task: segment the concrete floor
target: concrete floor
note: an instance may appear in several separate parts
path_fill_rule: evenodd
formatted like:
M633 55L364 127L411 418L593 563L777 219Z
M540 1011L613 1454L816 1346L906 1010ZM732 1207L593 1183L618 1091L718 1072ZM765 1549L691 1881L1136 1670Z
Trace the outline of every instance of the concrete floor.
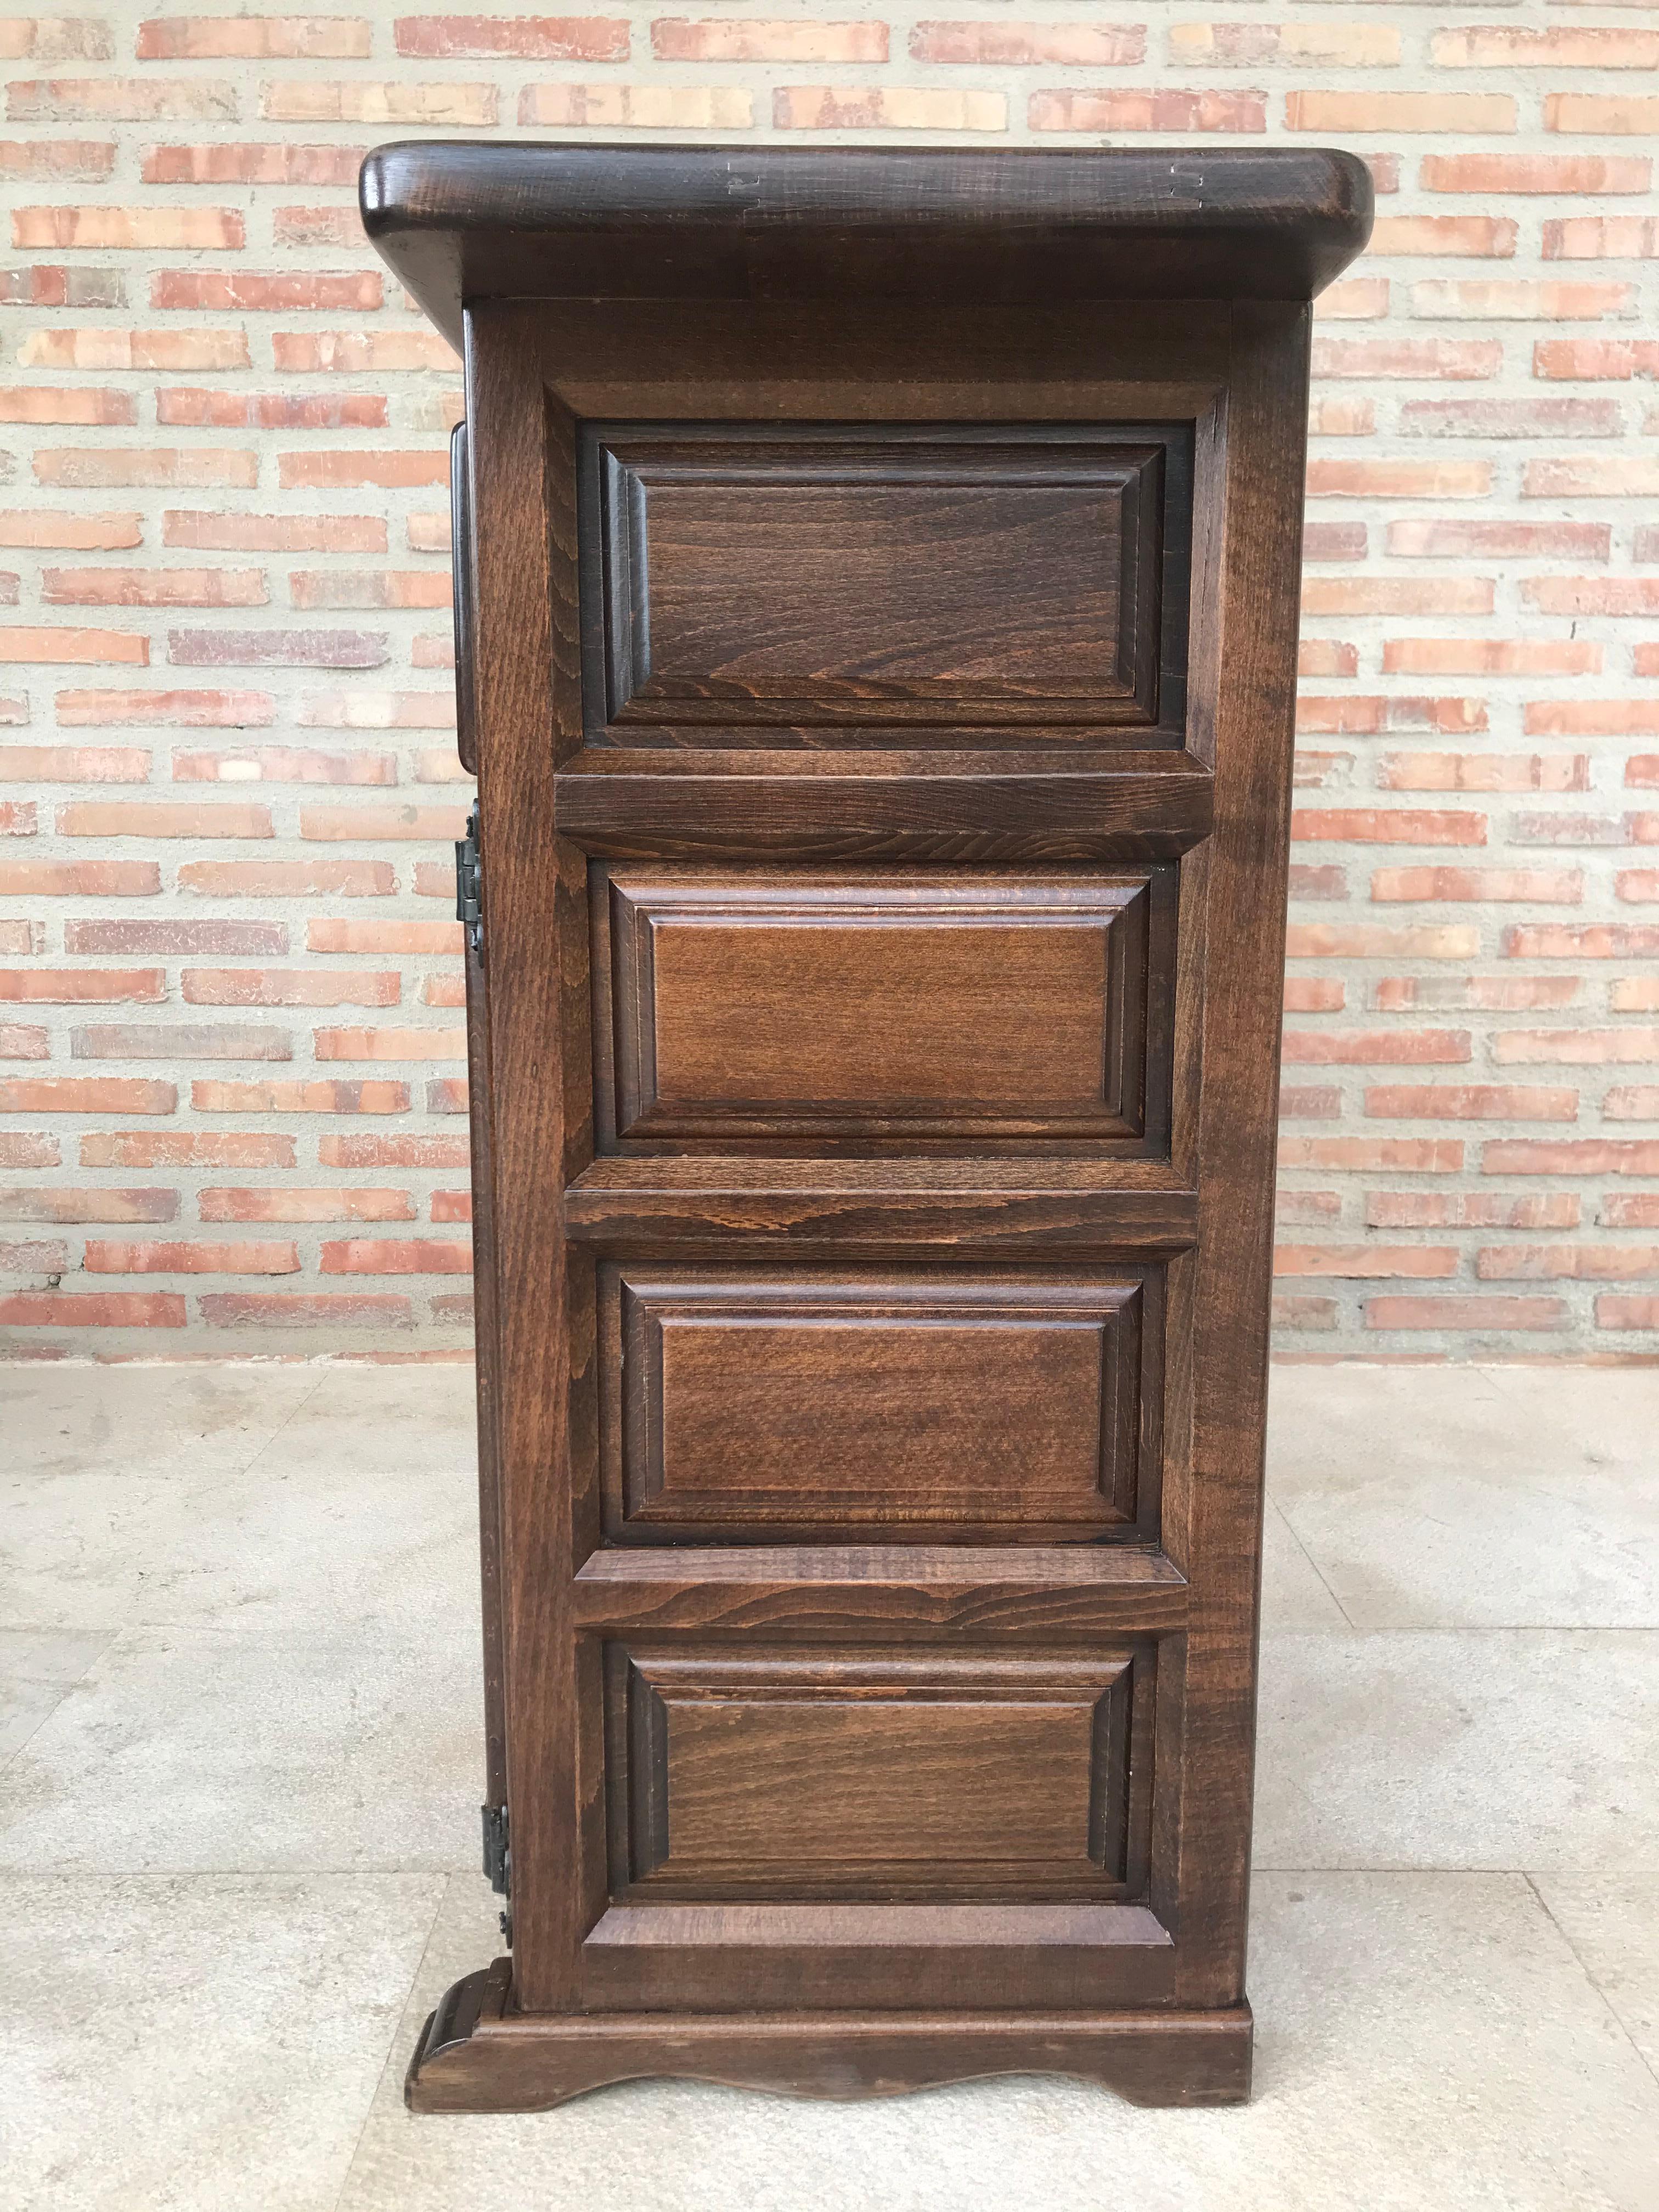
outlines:
M1655 2212L1659 2166L1659 1372L1588 1369L1285 1367L1274 1377L1252 1993L1259 2025L1256 2100L1225 2112L1146 2113L1069 2081L1018 2078L863 2106L817 2106L690 2084L633 2084L534 2118L410 2120L399 2104L401 2072L422 2016L447 1981L493 1954L495 1905L475 1872L481 1773L469 1370L449 1368L0 1367L0 2202L8 2212L449 2212L473 2205L554 2212Z

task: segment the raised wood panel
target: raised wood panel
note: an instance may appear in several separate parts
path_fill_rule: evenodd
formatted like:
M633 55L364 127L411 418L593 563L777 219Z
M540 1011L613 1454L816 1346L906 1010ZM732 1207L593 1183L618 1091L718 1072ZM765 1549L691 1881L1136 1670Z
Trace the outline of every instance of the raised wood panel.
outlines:
M681 1897L890 1898L925 1887L930 1896L1121 1895L1131 1878L1132 1741L1136 1672L1151 1676L1151 1647L1066 1655L737 1648L702 1650L612 1644L606 1652L607 1776L613 1893L668 1892Z
M1161 1425L1162 1277L1156 1268L1016 1275L916 1267L880 1274L825 1270L664 1269L634 1262L607 1264L600 1282L599 1394L604 1524L611 1540L704 1542L787 1535L795 1540L1046 1540L1155 1531Z
M823 1143L939 1139L1158 1139L1166 1120L1167 980L1174 887L1165 869L1125 873L780 870L737 876L726 870L665 866L597 871L594 889L598 1131L601 1147L641 1139L705 1146L807 1138Z
M1107 434L1062 425L977 430L726 425L685 430L592 429L585 449L586 727L609 743L662 744L665 730L696 730L698 743L781 744L833 730L839 744L921 728L1049 729L1053 736L1181 725L1190 456L1184 433L1167 425Z

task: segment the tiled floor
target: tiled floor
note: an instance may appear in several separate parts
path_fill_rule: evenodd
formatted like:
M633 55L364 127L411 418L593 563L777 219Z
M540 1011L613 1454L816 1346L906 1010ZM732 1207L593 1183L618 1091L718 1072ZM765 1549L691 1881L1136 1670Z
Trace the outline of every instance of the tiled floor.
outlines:
M459 1369L0 1367L0 2204L14 2212L444 2212L482 2205L566 2212L1656 2212L1659 2168L1659 1371L1291 1367L1274 1376L1252 1995L1260 2023L1255 2101L1231 2112L1143 2113L1071 2081L1014 2079L868 2106L818 2106L687 2084L634 2084L534 2118L410 2120L398 2101L402 2069L421 2020L443 1984L494 1951L494 1905L474 1871L480 1778L470 1374Z

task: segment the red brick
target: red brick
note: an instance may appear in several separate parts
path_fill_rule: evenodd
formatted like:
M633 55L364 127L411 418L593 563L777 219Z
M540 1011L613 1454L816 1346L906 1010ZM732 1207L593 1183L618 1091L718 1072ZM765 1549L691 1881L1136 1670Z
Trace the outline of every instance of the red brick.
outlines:
M626 19L599 16L501 17L441 15L402 17L395 22L395 40L397 53L410 58L490 58L624 62L629 52L629 25ZM684 58L716 59L725 57L712 53ZM787 54L775 58L789 59L810 58ZM769 58L734 54L733 59Z
M451 81L412 82L401 76L397 81L374 82L353 78L266 80L260 93L259 110L262 119L276 122L412 125L425 130L447 126L462 129L493 128L498 119L499 102L493 84Z
M1382 663L1383 672L1425 675L1501 674L1566 675L1601 672L1604 648L1596 641L1547 638L1429 639L1394 637L1384 641Z
M1400 337L1351 338L1324 336L1314 339L1311 371L1315 378L1430 379L1438 380L1478 380L1497 376L1503 364L1502 339Z
M1001 23L984 21L923 20L908 34L909 58L921 63L1000 68L1049 64L1090 67L1133 66L1146 60L1146 34L1144 26L1095 24L1085 21ZM672 52L658 40L665 26L660 23L653 27L653 46L661 58L728 58L721 53ZM878 60L886 59L885 26L869 26L881 33L880 51L820 58ZM809 59L818 56L736 52L732 59Z
M1509 1139L1488 1140L1482 1151L1483 1174L1570 1175L1626 1175L1647 1177L1659 1176L1659 1140L1590 1139L1570 1140Z
M1486 816L1473 811L1395 808L1299 809L1292 815L1291 835L1294 839L1432 845L1479 846L1486 843Z
M461 1077L429 1079L425 1087L426 1109L428 1113L465 1115L470 1109L466 1079Z
M346 1169L396 1168L441 1170L466 1169L470 1162L470 1146L465 1135L450 1136L356 1134L325 1134L319 1139L318 1153L321 1165Z
M1612 549L1610 525L1574 521L1526 522L1501 518L1426 517L1391 522L1387 526L1387 551L1391 555L1410 557L1495 559L1562 556L1607 560Z
M327 786L386 786L397 781L397 764L394 756L382 752L331 753L289 746L246 746L204 750L174 751L171 771L174 782L210 781L242 783L257 781Z
M50 860L0 860L0 896L154 896L161 890L160 869L155 861L141 860L57 862Z
M0 969L0 1001L46 1004L107 1003L159 1003L166 998L165 971L156 968L119 969Z
M117 149L112 142L78 140L35 140L28 141L0 141L0 176L14 179L40 178L53 179L102 180L110 177Z
M1472 1056L1470 1033L1461 1030L1411 1030L1349 1031L1324 1030L1304 1032L1287 1032L1283 1038L1282 1058L1286 1065L1449 1064L1468 1062Z
M320 1272L325 1274L410 1274L433 1273L471 1273L472 1262L470 1244L434 1239L356 1239L324 1243L320 1249Z
M437 331L413 330L366 332L276 333L272 337L273 363L278 373L399 373L427 369L455 370L460 364L453 349Z
M434 1223L449 1223L471 1224L472 1218L472 1202L471 1191L440 1191L433 1193L431 1202L431 1218Z
M1633 1229L1659 1228L1659 1192L1633 1194L1612 1194L1603 1197L1600 1204L1599 1220L1606 1227Z
M198 1208L202 1221L266 1222L407 1221L416 1218L415 1203L407 1190L382 1188L215 1188L200 1191Z
M1255 135L1267 130L1265 100L1261 94L1127 88L1121 90L1051 89L1031 94L1029 102L1029 125L1035 131L1109 133L1132 131L1218 132Z
M65 924L65 951L70 953L97 955L237 955L280 957L288 950L287 925L272 921L191 921L170 918L166 920L71 921Z
M314 1054L319 1063L342 1060L465 1060L466 1036L464 1025L453 1028L369 1028L321 1029L313 1031Z
M175 1219L179 1206L178 1194L170 1188L76 1188L57 1186L0 1188L0 1220L51 1222L59 1224L98 1223L161 1223Z
M1604 578L1572 576L1549 576L1522 579L1521 588L1522 598L1545 614L1613 617L1644 617L1659 613L1659 576Z
M237 111L236 89L231 82L206 79L117 79L82 76L38 81L12 81L8 88L8 115L12 121L144 121L170 118L215 121L234 120Z
M1273 1270L1276 1277L1318 1276L1348 1278L1447 1278L1457 1273L1459 1256L1455 1248L1425 1246L1388 1246L1285 1245L1275 1248Z
M1492 464L1483 460L1417 461L1391 458L1316 459L1309 464L1306 485L1309 496L1443 498L1484 497L1492 489Z
M26 424L130 426L137 422L136 400L130 392L102 388L59 388L34 386L0 387L0 422Z
M1366 1225L1381 1228L1508 1228L1528 1230L1577 1227L1580 1218L1580 1200L1576 1194L1535 1194L1513 1197L1493 1194L1436 1192L1370 1192L1365 1197Z
M1487 1247L1476 1255L1476 1276L1481 1281L1527 1280L1625 1281L1659 1276L1659 1246L1571 1245L1558 1243L1548 1245Z
M0 1326L59 1328L70 1330L89 1328L183 1328L186 1324L186 1301L174 1292L127 1292L69 1293L53 1291L0 1294Z
M300 970L289 969L186 969L180 975L181 995L186 1003L230 1006L397 1006L401 995L401 977L397 971Z
M253 488L258 479L258 456L252 452L216 447L188 449L37 449L33 457L33 471L40 483L69 489L144 486ZM243 365L235 362L213 362L203 366L229 367ZM133 361L132 366L161 365ZM131 657L118 653L99 657Z
M143 541L143 518L137 514L85 514L25 509L0 513L0 544L81 550L120 550L138 546Z
M1504 1332L1535 1332L1566 1328L1571 1316L1564 1302L1555 1297L1487 1296L1414 1297L1382 1295L1364 1302L1364 1323L1370 1329Z
M290 1327L331 1331L339 1328L408 1328L413 1325L413 1309L408 1297L396 1294L262 1293L240 1291L204 1293L198 1302L203 1320L211 1326L231 1328Z
M283 185L349 187L355 185L366 147L285 143L217 143L150 146L143 152L141 179L149 185L212 184Z
M1381 977L1372 986L1371 1002L1379 1012L1406 1012L1418 1009L1488 1011L1559 1010L1574 1003L1579 980L1571 976L1491 975L1486 976L1461 975L1424 977Z
M1352 677L1357 672L1358 661L1357 650L1352 645L1324 639L1303 639L1298 648L1298 674L1304 678L1331 678Z
M1371 897L1382 901L1428 900L1577 903L1583 897L1583 878L1580 871L1560 869L1464 869L1424 867L1379 870L1372 878Z
M168 312L196 310L236 314L280 313L348 313L376 309L383 304L384 282L379 272L261 272L214 270L161 270L150 276L149 303L153 309ZM335 481L327 477L301 481Z
M1285 118L1289 130L1339 134L1374 132L1446 134L1464 131L1492 134L1511 132L1517 128L1516 101L1508 94L1367 90L1362 91L1293 91L1286 94Z
M385 634L349 630L304 630L230 631L222 630L173 630L168 633L168 659L177 665L278 665L366 668L382 665L389 655Z
M24 250L241 250L246 243L243 218L237 210L208 206L59 206L16 207L11 212L12 245Z
M275 702L268 693L238 690L70 690L56 695L57 720L65 726L126 725L171 726L243 726L274 720ZM109 780L146 781L142 777ZM70 777L67 781L87 781L85 777ZM149 755L141 757L148 769Z
M1659 219L1631 216L1587 216L1546 220L1541 228L1541 248L1544 259L1650 258L1659 254Z
M191 1103L198 1111L275 1114L291 1113L401 1113L409 1109L409 1091L405 1084L386 1080L343 1081L315 1080L240 1082L203 1079L191 1083Z
M387 403L383 398L364 394L250 394L174 386L156 392L157 420L162 425L225 428L249 428L292 429L374 428L386 427Z
M1465 256L1508 258L1515 254L1519 227L1513 218L1488 216L1383 216L1376 221L1367 252L1372 256Z
M93 629L40 626L0 627L0 662L31 662L52 664L125 662L147 665L149 656L149 641L142 635Z
M1288 933L1287 956L1293 958L1363 959L1399 957L1464 961L1474 956L1479 946L1479 931L1464 925L1342 925L1293 923Z
M1659 1296L1608 1294L1598 1297L1594 1304L1597 1328L1618 1330L1639 1330L1650 1334L1659 1327Z
M252 1025L156 1024L131 1023L94 1024L77 1028L70 1033L72 1058L161 1059L216 1059L287 1060L293 1055L287 1033L267 1027Z
M429 807L406 804L395 806L325 807L309 805L301 807L299 817L301 837L311 841L411 840L426 842L454 841L465 834L466 811L463 806Z
M423 979L420 994L422 1002L428 1006L444 1008L461 1008L466 1004L465 975L459 971L440 975L428 975Z
M0 1113L53 1112L166 1115L177 1109L177 1092L174 1085L167 1081L106 1076L58 1076L0 1081Z
M175 16L144 21L138 27L137 52L139 60L266 59L363 59L370 53L370 25L366 20L323 15Z
M172 839L267 839L273 835L270 812L265 806L127 801L76 801L58 806L56 827L60 836L138 837Z
M1575 960L1659 957L1659 925L1512 925L1503 933L1503 950L1508 957L1527 958L1566 958Z
M88 1273L195 1273L280 1274L297 1273L300 1265L296 1246L289 1242L221 1243L179 1240L167 1242L89 1239L86 1243L84 1266Z
M0 782L144 784L149 778L150 756L147 750L134 748L94 746L0 746Z
M48 1033L43 1026L0 1022L0 1060L45 1060L49 1056Z
M36 802L25 800L0 800L0 836L32 836L38 834L39 822Z
M1659 376L1659 341L1586 337L1539 339L1534 347L1533 372L1537 378L1572 380L1585 380L1625 381L1638 376Z
M1347 896L1346 877L1342 868L1334 866L1318 866L1292 862L1289 876L1289 895L1291 899L1320 899L1345 900Z
M0 1130L0 1167L23 1169L55 1166L59 1164L60 1152L58 1138L43 1133L19 1132Z
M1378 789L1500 792L1577 791L1589 789L1589 758L1583 755L1430 753L1383 754L1376 763L1376 780Z
M1576 94L1548 94L1544 101L1545 128L1554 131L1601 135L1628 134L1650 138L1659 131L1659 97Z
M390 896L397 887L391 864L378 860L308 859L291 861L193 861L182 864L179 872L179 889L216 898L249 896L266 898Z
M1497 1065L1550 1064L1579 1066L1659 1061L1659 1028L1634 1027L1605 1030L1571 1029L1499 1031L1492 1040L1492 1059Z
M1573 1121L1577 1117L1577 1093L1571 1089L1491 1085L1379 1085L1366 1090L1364 1109L1369 1117L1438 1120Z
M1401 44L1399 30L1380 23L1352 25L1316 21L1284 23L1176 23L1170 27L1169 44L1171 60L1181 65L1255 67L1261 64L1344 68L1391 65L1400 59Z
M1271 1309L1273 1330L1334 1330L1338 1322L1338 1305L1333 1298L1281 1294L1273 1296Z
M448 921L352 921L320 918L309 921L307 927L307 949L313 953L353 953L372 955L422 955L436 953L459 953L463 947L460 924Z
M81 1164L85 1167L141 1168L175 1168L201 1166L284 1169L295 1165L295 1139L286 1134L207 1131L130 1132L92 1132L80 1139Z
M1419 167L1419 182L1427 191L1494 194L1599 195L1607 193L1644 193L1651 183L1651 163L1646 157L1467 152L1425 155Z
M1494 586L1492 579L1472 576L1404 578L1382 576L1353 578L1314 577L1304 580L1302 612L1311 617L1491 614L1494 605Z
M162 544L169 548L243 551L316 551L382 553L387 547L386 524L380 517L331 515L250 515L169 509L162 516Z
M309 487L335 488L374 485L385 490L447 483L449 465L447 453L380 452L337 448L331 451L286 453L277 455L279 483L285 490Z

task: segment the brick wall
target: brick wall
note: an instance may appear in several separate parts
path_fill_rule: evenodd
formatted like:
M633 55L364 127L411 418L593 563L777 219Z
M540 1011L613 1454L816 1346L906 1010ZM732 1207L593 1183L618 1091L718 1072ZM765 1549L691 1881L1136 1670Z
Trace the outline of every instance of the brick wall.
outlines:
M412 131L1035 143L1336 142L1372 161L1381 211L1372 254L1322 303L1316 345L1304 627L1301 772L1286 1002L1281 1348L1473 1355L1640 1354L1659 1316L1659 537L1652 137L1659 124L1659 27L1620 3L1076 6L1029 17L997 0L951 16L732 0L710 15L617 6L590 16L99 13L0 21L9 249L0 277L0 1345L21 1352L458 1352L468 1342L463 1034L448 850L465 801L451 739L444 447L459 389L453 356L384 278L357 231L352 181L363 148Z

